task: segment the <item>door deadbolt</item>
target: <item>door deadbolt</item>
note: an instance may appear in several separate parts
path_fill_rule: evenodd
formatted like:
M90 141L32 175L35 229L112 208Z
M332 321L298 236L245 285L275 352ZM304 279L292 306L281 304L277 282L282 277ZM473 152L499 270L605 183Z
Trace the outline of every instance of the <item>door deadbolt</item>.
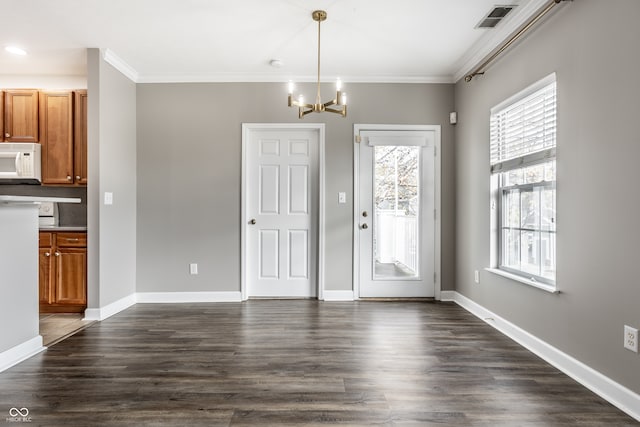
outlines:
M361 225L361 228L364 229L368 229L368 225L365 223Z
M367 217L368 215L367 211L363 211L362 214L363 217Z

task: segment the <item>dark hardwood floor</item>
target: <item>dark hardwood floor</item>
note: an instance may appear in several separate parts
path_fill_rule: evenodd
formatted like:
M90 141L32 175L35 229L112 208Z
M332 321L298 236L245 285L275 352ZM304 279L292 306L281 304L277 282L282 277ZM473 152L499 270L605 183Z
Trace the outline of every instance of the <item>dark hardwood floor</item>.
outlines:
M258 300L241 303L153 305L140 304L106 320L92 325L34 357L0 374L0 422L5 422L10 408L28 408L32 426L239 426L302 425L525 426L638 426L637 422L453 303L413 302L380 302L328 303L306 300Z

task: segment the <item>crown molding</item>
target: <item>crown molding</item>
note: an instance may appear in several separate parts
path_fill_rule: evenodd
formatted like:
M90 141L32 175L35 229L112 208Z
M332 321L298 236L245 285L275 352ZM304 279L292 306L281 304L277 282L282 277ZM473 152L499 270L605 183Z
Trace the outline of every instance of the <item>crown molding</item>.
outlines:
M469 73L497 48L539 11L543 7L550 2L547 0L531 0L525 4L517 7L513 11L513 15L495 28L486 30L485 34L476 41L457 62L457 65L453 68L457 71L452 76L452 82L457 82Z
M106 62L113 66L113 67L135 83L138 83L139 77L139 73L132 67L114 53L114 52L107 48L108 49L101 49L102 56L105 62Z
M204 73L202 74L159 74L139 75L136 81L138 83L253 83L285 83L291 80L297 83L317 83L317 76L289 76L269 74L218 73ZM341 76L341 80L346 84L351 83L443 83L447 84L454 83L453 77L449 75L437 76L407 76L399 75L395 76L381 75L377 76L373 75L361 76L356 75L352 76ZM324 76L323 81L329 83L336 80L338 76Z

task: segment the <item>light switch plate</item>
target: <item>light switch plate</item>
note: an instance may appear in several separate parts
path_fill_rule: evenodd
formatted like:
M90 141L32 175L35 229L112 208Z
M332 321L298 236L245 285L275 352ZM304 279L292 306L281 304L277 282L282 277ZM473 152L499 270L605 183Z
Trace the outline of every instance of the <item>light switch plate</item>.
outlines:
M189 266L190 270L190 274L193 275L197 275L198 273L198 267L197 263L190 263Z
M111 192L105 192L104 195L104 204L107 205L112 205L113 203L113 193Z
M346 202L346 193L344 192L339 192L338 203L343 204L347 203Z

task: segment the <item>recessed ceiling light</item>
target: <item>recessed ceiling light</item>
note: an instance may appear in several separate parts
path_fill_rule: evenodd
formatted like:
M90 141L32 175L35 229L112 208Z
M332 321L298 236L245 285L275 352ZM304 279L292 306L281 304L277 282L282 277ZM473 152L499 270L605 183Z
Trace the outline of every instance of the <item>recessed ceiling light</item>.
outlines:
M5 47L5 50L11 53L18 55L25 55L27 54L26 51L20 48L13 46L9 46Z

